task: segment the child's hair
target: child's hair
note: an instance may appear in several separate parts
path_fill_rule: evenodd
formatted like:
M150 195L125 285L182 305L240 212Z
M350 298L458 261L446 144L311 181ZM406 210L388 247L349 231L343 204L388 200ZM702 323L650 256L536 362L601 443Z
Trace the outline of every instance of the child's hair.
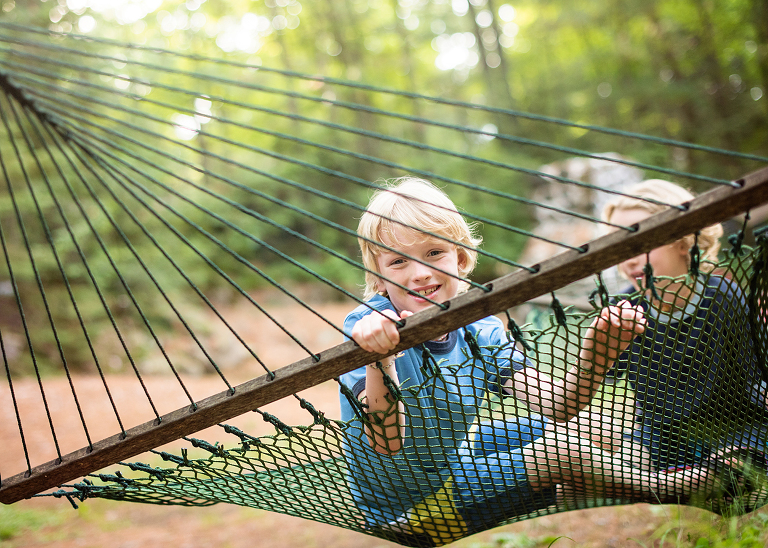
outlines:
M624 191L631 196L619 196L606 204L603 210L603 219L608 221L616 210L623 210L638 209L654 214L664 211L673 205L679 205L693 200L695 196L689 191L669 181L658 179L651 179L635 184ZM716 262L720 246L720 239L723 234L723 227L718 223L702 229L697 237L691 234L682 238L690 249L696 241L701 253L701 260ZM701 263L702 270L712 269L713 265ZM646 201L637 198L653 199L663 203L661 204Z
M400 226L408 228L417 235L421 235L424 239L433 237L421 231L434 234L455 243L459 260L459 277L466 278L473 270L477 261L476 249L483 239L476 234L476 226L468 224L449 197L444 192L429 181L412 177L403 177L390 181L374 193L360 220L357 231L364 265L368 270L365 275L366 284L363 298L367 299L378 292L378 272L377 257L382 251L382 247L374 242L385 242L397 245L401 243L396 239L396 229ZM466 290L467 284L460 286L460 291Z

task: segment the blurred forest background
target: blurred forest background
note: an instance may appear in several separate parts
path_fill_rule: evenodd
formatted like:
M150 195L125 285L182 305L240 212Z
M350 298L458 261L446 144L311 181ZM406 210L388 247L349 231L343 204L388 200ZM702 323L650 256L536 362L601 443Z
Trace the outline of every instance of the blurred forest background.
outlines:
M435 143L458 154L451 158L437 157L412 146L399 147L321 125L305 125L265 112L247 112L205 100L205 94L218 95L223 84L211 80L195 99L119 79L119 75L140 80L145 67L116 60L95 59L89 69L111 70L118 78L100 76L103 83L149 98L178 104L179 113L145 103L143 111L172 121L177 139L192 142L207 153L234 154L217 140L207 138L206 114L223 116L357 153L349 156L229 125L217 134L371 182L404 174L381 164L366 161L360 156L386 150L402 164L527 197L536 178L516 171L500 175L489 167L460 160L463 153L532 169L564 158L565 153L493 138L501 133L583 150L617 153L639 161L731 180L755 167L737 159L698 154L684 148L617 139L579 127L560 127L509 114L508 109L747 153L765 154L768 143L768 6L763 0L609 0L593 3L480 0L232 0L225 2L198 0L0 0L0 21L28 25L183 53L182 68L225 78L243 78L243 66L270 67L402 91L401 95L368 93L363 89L254 70L254 80L283 90L275 94L242 88L237 99L272 111L327 118L332 122L422 143ZM352 293L359 293L362 274L277 227L250 219L244 229ZM356 239L324 225L309 222L306 216L259 201L247 192L227 188L227 197L352 259L358 256ZM240 152L243 163L255 163L278 178L300 182L364 206L371 188L352 185L297 164ZM355 229L355 213L277 181L245 172L232 175L239 182ZM449 193L462 208L478 207L487 217L525 229L533 224L530 207L489 198L478 205L470 188L457 188ZM244 238L229 245L283 283L306 284L314 277ZM109 303L118 314L130 304L95 240L83 247ZM407 125L360 110L330 109L322 100L351 103L472 128L479 132L449 132L416 123ZM492 225L484 226L485 250L516 259L526 242L525 235L503 234ZM216 291L216 272L197 263L191 250L179 250L181 263L204 291ZM65 291L55 261L38 258L39 273L54 303ZM137 295L150 283L140 270L131 268L129 253L116 245L114 259ZM74 368L88 369L91 361L81 340L64 332L62 338ZM21 231L5 228L10 261L23 264L28 251ZM408 94L422 94L500 110L440 109L438 103L414 100ZM190 234L193 243L226 270L235 260L208 241ZM483 258L473 278L482 283L510 270ZM70 280L76 296L91 287L84 270L71 262ZM134 225L126 225L127 236L149 257L158 252ZM184 75L155 69L151 77L179 89L188 84ZM19 292L37 292L33 269L18 268ZM15 210L5 185L0 185L0 215L10 223ZM65 256L76 257L62 226L52 226L53 236ZM78 298L85 319L101 315L96 298ZM28 227L35 251L48 245L42 228ZM261 277L249 276L238 281L249 292L269 285ZM216 234L212 218L189 210L192 220ZM182 287L172 273L161 270L156 273L165 287ZM80 47L112 56L109 44L80 42ZM35 203L27 195L17 201L22 214L34 214ZM146 310L156 325L168 324L164 311ZM29 324L48 322L40 309L31 308ZM9 281L1 281L0 299L14 299ZM25 186L17 167L9 166L12 185ZM67 325L72 312L54 309L56 320ZM84 218L73 228L76 235L88 232ZM134 59L150 59L152 49L140 49ZM226 60L230 65L195 60L194 56ZM122 118L150 126L150 121L121 114ZM162 230L152 218L143 220L150 229ZM18 319L4 319L5 327L18 328ZM0 149L7 158L13 154L6 141ZM334 293L318 287L317 292L333 299ZM200 156L199 163L216 163L212 157ZM111 214L125 219L126 213L116 209ZM56 361L52 338L46 343ZM315 102L297 99L311 93Z

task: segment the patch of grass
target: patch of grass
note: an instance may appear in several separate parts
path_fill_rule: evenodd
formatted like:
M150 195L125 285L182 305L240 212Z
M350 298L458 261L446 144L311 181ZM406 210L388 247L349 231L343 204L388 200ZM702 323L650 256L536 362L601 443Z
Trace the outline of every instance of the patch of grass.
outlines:
M0 505L0 542L9 540L27 531L35 531L47 526L54 526L60 524L65 518L65 512L70 512L72 509L63 507L62 511L52 511L49 509L31 509L23 508L17 505Z
M675 548L764 548L768 543L768 531L765 526L768 522L768 514L762 513L758 513L745 517L739 518L684 520L671 521L662 525L652 536L650 540L652 546ZM639 547L646 544L638 542Z
M552 546L556 548L557 542L561 539L567 539L567 537L555 537L548 535L538 538L532 538L524 533L502 533L492 536L490 542L486 542L474 543L468 546L468 548L548 548Z
M657 530L645 539L627 539L634 542L638 548L765 548L768 544L768 512L759 512L743 517L721 518L712 514L685 517L680 514L676 516L672 515L674 511L672 507L651 506L652 513L657 514L664 509L664 513L672 510L668 517ZM538 537L530 537L524 533L503 533L492 536L489 541L471 543L467 548L557 548L561 546L571 546L578 548L579 544L564 536L554 537L551 533Z

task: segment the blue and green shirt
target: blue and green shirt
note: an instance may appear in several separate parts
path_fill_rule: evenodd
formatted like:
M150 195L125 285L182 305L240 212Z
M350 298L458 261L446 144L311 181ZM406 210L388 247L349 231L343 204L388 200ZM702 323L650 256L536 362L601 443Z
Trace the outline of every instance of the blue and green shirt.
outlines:
M447 340L424 343L437 363L424 365L422 358L422 345L406 350L395 362L407 420L403 435L403 447L396 455L381 455L371 448L361 422L346 395L340 394L342 421L350 421L343 449L348 466L350 488L356 503L370 523L393 521L425 496L439 490L450 476L450 469L460 461L460 453L479 411L489 392L500 392L504 383L517 371L531 365L509 338L501 320L495 317L487 317L449 334ZM348 315L344 324L345 332L349 334L360 319L376 310L394 310L390 300L377 294ZM365 388L366 367L362 367L341 376L341 382L357 397ZM474 358L465 337L468 331L477 340L483 356L482 360ZM439 376L428 373L431 364L439 367Z

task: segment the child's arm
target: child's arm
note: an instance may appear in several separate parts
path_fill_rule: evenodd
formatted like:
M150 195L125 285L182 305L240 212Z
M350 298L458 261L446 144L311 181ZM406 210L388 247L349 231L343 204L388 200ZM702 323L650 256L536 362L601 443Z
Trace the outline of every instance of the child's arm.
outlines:
M405 425L405 415L402 401L398 401L394 405L394 399L384 381L385 372L396 385L400 385L393 355L379 361L381 368L375 362L366 366L366 382L365 389L360 395L367 402L369 423L365 428L369 443L375 451L385 454L396 454L402 447L402 431ZM411 316L411 312L403 311L399 318L394 311L386 310L381 313L374 312L365 316L356 323L352 331L352 339L364 349L370 352L385 354L399 343L399 333L395 321Z
M604 308L588 329L582 344L577 364L570 369L562 380L555 380L531 367L527 367L518 372L504 385L519 399L525 401L532 410L548 416L559 422L567 422L587 406L602 383L607 372L619 356L636 336L645 330L645 319L641 308L632 305L625 300L616 305Z

